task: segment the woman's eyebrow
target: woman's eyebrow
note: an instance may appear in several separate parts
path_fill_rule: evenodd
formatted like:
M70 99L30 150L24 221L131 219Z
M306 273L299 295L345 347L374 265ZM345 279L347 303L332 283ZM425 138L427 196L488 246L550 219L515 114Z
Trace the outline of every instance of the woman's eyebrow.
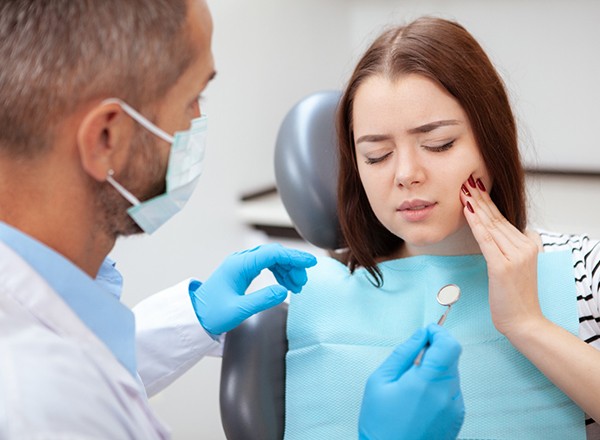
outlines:
M378 142L387 140L392 139L390 135L368 134L369 135L364 135L358 138L355 142L355 144L358 144L362 142Z
M407 130L407 133L411 134L426 133L430 132L440 127L454 125L460 125L462 121L456 120L438 120L440 121L435 121ZM355 144L357 145L362 142L379 142L388 140L392 138L392 135L382 134L367 134L369 135L364 135L355 140Z
M427 133L432 131L437 128L444 126L455 125L459 125L461 121L455 120L439 120L422 125L408 130L408 134L423 133Z

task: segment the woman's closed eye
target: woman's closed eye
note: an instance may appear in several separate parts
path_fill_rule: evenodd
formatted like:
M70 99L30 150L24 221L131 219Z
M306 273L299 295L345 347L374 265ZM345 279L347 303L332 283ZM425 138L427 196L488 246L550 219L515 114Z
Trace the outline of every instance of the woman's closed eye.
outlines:
M455 140L455 139L452 140L442 145L423 145L423 149L424 148L429 151L436 152L442 152L448 150L453 147Z
M453 147L456 139L450 141L439 145L421 145L425 150L436 153L446 151ZM392 155L392 151L383 154L368 156L365 159L365 164L370 165L376 164L382 162Z
M393 153L391 152L389 152L385 154L380 156L372 157L366 157L365 162L366 164L370 165L378 163L383 161L387 158Z

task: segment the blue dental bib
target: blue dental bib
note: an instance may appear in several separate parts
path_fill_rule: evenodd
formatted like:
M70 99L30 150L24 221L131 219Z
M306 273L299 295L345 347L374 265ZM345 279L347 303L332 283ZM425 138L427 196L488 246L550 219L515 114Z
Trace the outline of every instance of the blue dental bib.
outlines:
M487 267L482 255L450 257L420 256L395 260L379 264L385 280L382 288L372 286L367 270L359 269L352 276L346 267L333 259L325 258L309 271L309 281L300 294L292 296L288 317L288 332L289 349L286 360L286 401L285 440L310 439L357 439L359 411L366 379L397 345L409 338L416 329L438 320L446 309L435 301L438 290L446 284L457 284L461 289L461 298L452 308L444 325L463 346L459 367L466 410L465 422L458 439L574 439L585 439L585 414L522 355L494 327L489 310ZM540 253L538 261L538 282L540 302L544 316L577 336L578 328L576 292L570 252Z

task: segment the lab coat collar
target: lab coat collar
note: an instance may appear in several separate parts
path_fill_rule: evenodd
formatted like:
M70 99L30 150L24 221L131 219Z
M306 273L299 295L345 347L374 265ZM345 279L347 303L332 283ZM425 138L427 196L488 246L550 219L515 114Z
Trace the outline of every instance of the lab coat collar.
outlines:
M4 242L29 266L30 270L35 271L78 317L106 346L133 377L137 377L135 354L135 319L132 311L119 302L121 279L112 262L108 260L103 263L99 281L94 280L71 262L49 247L18 230L0 222L0 242ZM39 299L32 293L27 304L33 306ZM12 274L5 271L2 275ZM25 303L25 297L20 302Z
M79 348L84 355L90 360L90 364L101 368L102 376L106 377L108 382L99 386L103 387L116 385L128 395L141 411L145 413L148 420L154 428L158 438L165 439L169 438L168 431L153 414L147 402L146 393L138 376L133 377L123 364L117 361L114 355L107 347L79 318L73 311L41 276L23 259L12 249L0 240L0 296L5 296L15 302L33 317L32 321L43 327ZM121 399L123 398L123 393L116 393Z

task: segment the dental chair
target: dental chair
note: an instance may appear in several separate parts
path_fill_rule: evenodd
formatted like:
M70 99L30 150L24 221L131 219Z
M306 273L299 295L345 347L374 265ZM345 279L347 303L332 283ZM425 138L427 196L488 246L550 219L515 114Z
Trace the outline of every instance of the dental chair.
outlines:
M313 94L303 99L290 110L282 122L276 141L275 156L275 173L278 191L282 201L297 231L303 239L320 248L332 251L341 247L341 234L336 212L337 156L335 125L335 113L341 95L339 91L327 91ZM228 440L283 440L285 409L285 358L288 347L286 334L287 304L283 303L279 306L256 314L228 333L224 344L221 373L220 392L220 405L222 425Z

